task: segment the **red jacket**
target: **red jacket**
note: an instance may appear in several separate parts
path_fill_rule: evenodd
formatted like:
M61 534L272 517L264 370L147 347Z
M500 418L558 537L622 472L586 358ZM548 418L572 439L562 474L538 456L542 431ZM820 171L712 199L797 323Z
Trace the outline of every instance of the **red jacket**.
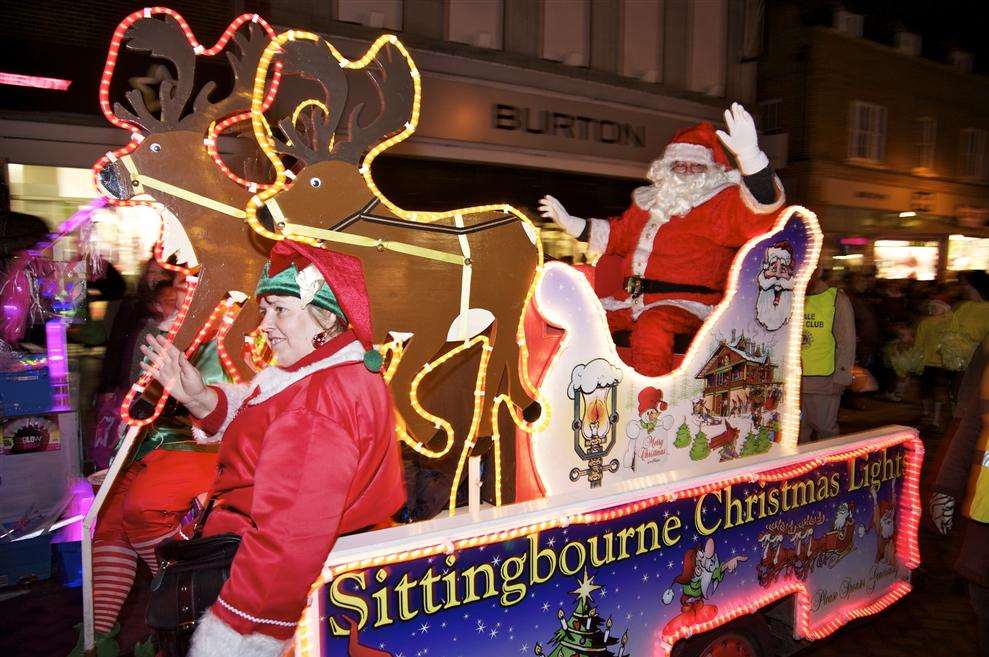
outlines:
M777 211L783 203L782 188L777 179L777 200L769 205L759 204L741 182L729 184L684 215L672 217L667 221L655 217L634 202L622 215L607 220L591 219L589 248L592 252L623 256L623 277L637 276L651 280L712 288L711 293L675 292L644 294L634 306L624 290L603 301L606 310L632 308L634 318L655 302L672 300L694 302L703 306L713 306L721 300L737 250L749 240L769 230L775 222Z
M338 536L386 521L405 501L392 401L382 375L368 371L363 363L363 349L350 332L341 335L289 368L268 367L249 384L242 404L231 387L216 387L220 400L214 412L198 424L208 434L222 433L217 476L211 491L217 501L204 529L204 536L234 531L243 539L218 601L212 606L212 613L242 636L258 632L282 640L291 638L307 601L308 594Z

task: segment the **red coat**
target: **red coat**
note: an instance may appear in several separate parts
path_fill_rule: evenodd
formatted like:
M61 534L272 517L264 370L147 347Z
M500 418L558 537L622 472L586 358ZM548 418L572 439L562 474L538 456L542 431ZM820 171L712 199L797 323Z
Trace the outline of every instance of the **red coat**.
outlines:
M368 371L363 363L364 350L348 331L288 368L269 367L248 384L246 400L241 404L230 387L217 387L220 399L214 412L199 423L206 433L222 433L217 476L211 492L218 499L205 527L204 536L228 532L240 534L242 542L218 601L212 607L213 614L241 635L260 633L282 640L291 638L306 604L308 594L338 536L386 521L405 501L392 401L382 375Z
M738 249L750 239L770 229L784 200L781 186L776 179L777 200L769 205L759 204L742 183L730 183L684 215L672 217L667 221L655 217L634 202L622 215L606 220L592 219L589 248L592 252L622 256L623 277L637 276L649 280L708 287L715 291L710 293L677 292L644 294L633 303L626 292L621 291L601 302L607 310L632 309L634 318L658 302L676 301L673 305L679 305L703 319L722 298L731 266Z

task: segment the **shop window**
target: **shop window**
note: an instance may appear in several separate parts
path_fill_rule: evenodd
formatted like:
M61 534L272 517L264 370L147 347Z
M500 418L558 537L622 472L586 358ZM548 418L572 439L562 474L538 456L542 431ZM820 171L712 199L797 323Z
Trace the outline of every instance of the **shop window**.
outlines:
M921 169L930 170L934 169L934 159L937 124L936 119L929 117L922 117L917 119L916 124L916 166Z
M403 0L338 0L337 7L337 19L341 21L356 23L371 27L398 31L403 29Z
M987 180L987 162L986 158L987 136L987 130L967 128L962 131L961 137L962 159L962 177L977 180Z
M543 34L541 57L573 66L589 66L590 23L590 0L544 0L542 30Z
M447 40L455 42L468 44L482 48L499 49L503 48L502 31L504 6L502 0L449 0L447 17Z
M637 78L650 82L662 82L664 20L663 13L664 6L662 2L643 2L639 0L624 0L622 7L622 74L629 77Z
M884 162L887 115L886 107L874 104L854 100L851 105L849 150L848 155L850 159L874 162Z
M688 3L690 20L691 44L688 68L688 88L692 91L715 97L720 97L725 95L728 54L727 56L727 22L728 12L726 0L709 0L705 2Z
M781 122L782 101L781 97L760 102L760 130L765 134L775 134L783 131L782 120Z

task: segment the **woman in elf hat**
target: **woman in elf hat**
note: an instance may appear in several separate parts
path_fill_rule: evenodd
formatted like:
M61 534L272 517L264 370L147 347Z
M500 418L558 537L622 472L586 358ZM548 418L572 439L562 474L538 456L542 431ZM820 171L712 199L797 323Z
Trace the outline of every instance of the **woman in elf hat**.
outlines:
M149 340L145 352L159 365L154 375L198 420L197 432L203 441L221 441L216 478L211 489L212 510L204 527L203 536L232 532L241 536L241 543L219 598L201 619L192 640L189 656L279 656L287 647L306 604L308 593L337 537L387 521L405 500L400 461L394 434L395 420L388 389L379 372L380 356L372 350L370 313L361 264L356 258L285 240L275 246L256 289L263 319L260 325L275 357L275 364L264 369L248 384L207 386L179 350L161 340Z

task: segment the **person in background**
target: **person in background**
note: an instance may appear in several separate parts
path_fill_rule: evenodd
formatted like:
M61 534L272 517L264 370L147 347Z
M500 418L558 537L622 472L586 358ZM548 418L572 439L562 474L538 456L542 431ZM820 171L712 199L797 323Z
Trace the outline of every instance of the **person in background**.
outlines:
M961 382L955 416L956 424L946 435L947 444L942 461L934 482L929 508L933 523L941 534L947 534L951 529L956 506L960 505L962 514L967 519L964 536L955 567L956 571L967 580L970 598L978 623L977 633L982 657L989 657L989 455L989 368L986 363L989 352L989 339L985 339L976 351Z
M218 444L198 444L192 436L192 428L187 411L180 409L173 413L165 413L140 436L129 461L116 480L98 518L93 541L93 577L94 623L98 646L104 651L116 649L117 619L136 577L138 557L144 561L154 576L159 566L155 554L156 545L177 534L182 518L194 508L198 496L206 494L215 474ZM182 290L166 281L159 281L147 303L150 315L132 335L133 339L164 335L170 327L179 307ZM214 383L226 381L214 341L205 343L192 360L204 380ZM130 345L132 350L126 382L136 381L141 370L142 354ZM69 656L74 657L82 654L81 641ZM119 406L113 411L119 415Z
M876 301L872 287L873 279L864 273L856 272L850 276L844 289L851 304L855 321L856 346L855 363L874 375L877 369L877 358L880 342L880 331L874 309ZM853 408L860 409L864 408L864 401L860 393L850 394L848 402Z
M824 282L818 266L808 284L804 310L804 330L801 357L802 370L800 404L801 408L799 443L835 436L839 433L837 416L843 391L851 382L856 345L855 322L851 303L843 291Z
M924 393L922 397L923 425L935 428L940 427L945 400L954 398L954 373L945 367L941 349L943 338L951 323L952 317L951 307L944 294L936 294L926 304L927 316L920 320L915 331L915 343L913 349L918 354L921 368L920 383Z
M140 354L138 350L139 341L150 330L157 330L157 326L173 311L171 297L180 296L180 290L173 286L174 274L163 268L152 258L146 262L134 292L124 297L111 330L102 361L98 387L93 398L94 414L93 430L85 435L92 436L92 442L87 447L87 459L91 466L87 471L106 469L119 433L120 414L119 410L122 400L139 373ZM163 298L155 299L160 293Z

